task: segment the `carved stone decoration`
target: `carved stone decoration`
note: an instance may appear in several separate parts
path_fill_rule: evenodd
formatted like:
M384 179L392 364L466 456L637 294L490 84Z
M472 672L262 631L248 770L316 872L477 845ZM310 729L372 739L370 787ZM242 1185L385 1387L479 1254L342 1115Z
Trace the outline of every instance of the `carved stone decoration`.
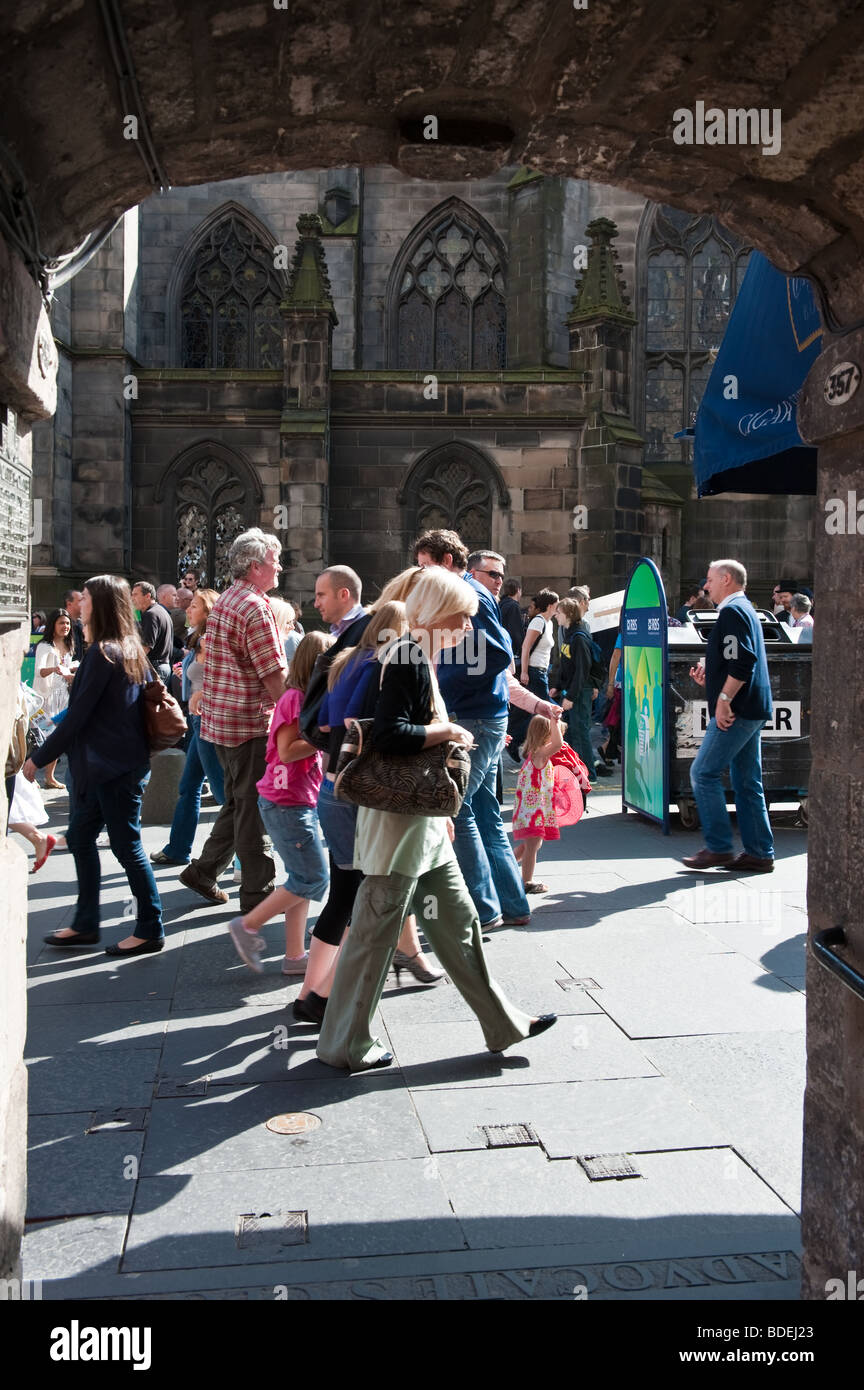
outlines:
M284 286L274 267L272 250L238 212L230 212L211 226L197 248L180 290L180 358L182 367L195 368L278 369L281 365L281 323L279 308Z
M453 442L436 449L418 461L410 473L400 499L406 509L406 529L412 536L425 529L450 529L456 531L469 550L489 547L492 539L493 506L496 499L502 508L510 507L510 498L497 471L473 446Z

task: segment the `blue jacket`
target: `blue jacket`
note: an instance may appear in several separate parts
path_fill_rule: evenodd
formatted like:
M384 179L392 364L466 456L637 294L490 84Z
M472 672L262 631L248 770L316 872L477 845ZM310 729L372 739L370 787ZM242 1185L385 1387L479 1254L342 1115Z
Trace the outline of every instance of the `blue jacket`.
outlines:
M731 702L731 710L743 719L766 720L771 717L773 707L766 652L758 614L743 592L735 595L719 613L708 642L705 665L708 717L714 716L718 696L728 676L745 682Z
M442 654L437 667L439 686L449 714L456 723L463 718L488 720L506 717L509 704L507 673L514 656L511 640L501 623L498 605L489 591L474 579L466 576L465 581L478 594L479 608L472 621L473 630L461 644Z
M110 662L96 644L86 651L71 687L67 713L61 724L31 756L36 767L44 767L67 752L76 796L83 794L88 783L103 784L131 771L149 767L150 753L141 699L142 684L129 683L121 661Z

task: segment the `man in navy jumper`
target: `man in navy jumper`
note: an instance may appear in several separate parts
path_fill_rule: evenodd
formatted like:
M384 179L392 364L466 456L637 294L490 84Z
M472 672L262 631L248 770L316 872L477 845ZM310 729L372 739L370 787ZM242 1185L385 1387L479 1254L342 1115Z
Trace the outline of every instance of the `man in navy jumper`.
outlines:
M465 572L468 555L457 534L449 531L427 531L414 544L415 561L422 566L439 564L460 574L478 595L479 607L472 621L472 633L437 668L440 690L450 716L473 733L476 745L471 749L471 772L467 792L455 823L454 849L466 885L479 914L481 928L505 925L526 925L530 920L530 908L517 862L502 822L496 791L498 761L504 745L511 691L524 707L550 718L560 717L560 709L524 690L510 673L513 657L511 640L501 625L498 604L487 587ZM481 560L483 566L496 568L494 562Z
M772 699L766 654L759 617L744 593L747 580L745 567L732 559L715 560L709 568L706 588L719 613L708 642L705 665L692 667L689 675L706 690L709 720L704 740L691 769L691 783L708 847L682 861L689 868L702 869L718 866L756 872L772 872L774 865L774 844L762 785L761 734L765 721L772 716ZM729 769L744 852L733 857L732 831L722 779Z

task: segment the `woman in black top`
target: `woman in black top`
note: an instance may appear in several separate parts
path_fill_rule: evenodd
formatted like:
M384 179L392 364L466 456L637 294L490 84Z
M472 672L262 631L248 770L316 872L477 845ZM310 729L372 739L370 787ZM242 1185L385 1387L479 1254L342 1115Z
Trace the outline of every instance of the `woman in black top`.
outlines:
M149 751L141 698L142 688L150 679L149 665L137 632L128 584L115 576L101 575L86 581L80 612L91 641L73 683L66 718L24 764L23 773L32 782L38 769L67 752L71 777L70 818L66 841L75 861L79 892L73 924L44 938L49 945L67 948L94 944L100 940L100 863L96 840L104 825L113 852L123 867L138 907L135 933L107 950L109 955L126 956L161 951L164 939L160 897L140 839L140 815L143 790L150 776Z
M329 1065L360 1071L389 1065L394 1059L370 1031L404 919L414 903L425 933L448 976L478 1017L489 1051L499 1051L552 1025L554 1014L535 1020L511 1004L490 978L483 954L479 919L454 855L452 822L441 817L358 808L354 865L365 875L357 896L350 928L341 953L318 1044L318 1057ZM471 733L448 720L433 667L442 651L463 641L478 603L475 591L458 576L437 565L426 570L404 602L412 634L387 648L379 677L370 682L363 716L374 717L371 744L382 753L411 754L447 741L471 744Z

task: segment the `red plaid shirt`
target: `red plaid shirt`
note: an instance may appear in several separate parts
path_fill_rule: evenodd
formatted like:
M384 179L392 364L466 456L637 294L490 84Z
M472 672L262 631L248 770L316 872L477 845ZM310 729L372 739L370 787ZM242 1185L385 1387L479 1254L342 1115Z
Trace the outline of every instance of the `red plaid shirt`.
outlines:
M201 738L216 744L234 747L254 738L267 736L274 703L261 683L264 677L288 670L284 650L267 596L245 580L237 580L220 596L208 619L205 634L205 666L201 709Z

